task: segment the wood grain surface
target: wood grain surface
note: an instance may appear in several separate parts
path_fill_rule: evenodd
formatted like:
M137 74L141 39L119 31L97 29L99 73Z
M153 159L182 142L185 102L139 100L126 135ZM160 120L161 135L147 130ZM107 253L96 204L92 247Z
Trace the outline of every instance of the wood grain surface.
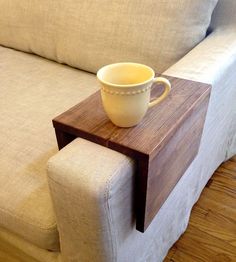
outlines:
M54 119L53 124L55 128L59 149L60 149L77 137L81 137L112 149L127 155L133 158L137 161L138 169L136 180L136 194L135 198L136 206L136 226L139 231L144 232L174 187L194 158L197 154L207 110L210 93L210 85L206 84L172 77L167 77L173 86L170 94L161 104L150 109L140 124L131 128L120 128L112 124L104 112L99 91ZM161 86L157 86L153 88L153 96L160 92Z
M164 261L167 262L189 262L191 261L200 262L204 261L209 262L236 262L236 156L235 156L220 166L209 181L202 193L198 201L193 208L188 227L186 231L170 250Z

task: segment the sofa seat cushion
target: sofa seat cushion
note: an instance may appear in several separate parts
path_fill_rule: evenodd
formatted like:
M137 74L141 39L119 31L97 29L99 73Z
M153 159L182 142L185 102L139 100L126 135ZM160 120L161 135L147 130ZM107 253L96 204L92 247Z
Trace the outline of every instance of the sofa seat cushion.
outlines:
M59 241L57 227L54 213L47 182L46 171L46 164L48 159L57 152L57 146L54 131L51 120L56 116L88 96L94 92L97 88L95 76L36 56L6 48L0 46L0 129L1 133L0 140L0 227L4 228L11 232L16 234L33 243L39 247L50 250L59 250Z
M152 67L158 72L162 72L182 57L204 38L211 19L212 12L218 0L149 0L141 1L137 0L121 1L101 0L103 1L85 0L78 1L70 0L60 0L56 1L50 0L33 1L25 0L0 0L0 44L28 52L32 52L40 55L87 71L96 72L98 68L106 64L123 61L129 61L143 63Z

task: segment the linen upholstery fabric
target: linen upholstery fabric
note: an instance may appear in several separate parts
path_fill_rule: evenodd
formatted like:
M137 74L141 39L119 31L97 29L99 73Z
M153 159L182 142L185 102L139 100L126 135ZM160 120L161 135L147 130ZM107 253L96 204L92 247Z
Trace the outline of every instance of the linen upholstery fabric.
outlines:
M214 30L218 28L222 28L233 27L235 28L236 24L236 1L234 0L219 0L213 13L211 22L210 27Z
M60 252L51 252L47 250L39 248L31 243L24 240L23 238L16 235L8 231L1 228L0 229L0 261L3 262L61 262L61 256Z
M129 196L133 193L134 173L134 164L131 159L122 154L82 139L77 139L60 151L56 156L51 158L49 164L49 182L56 212L58 216L58 227L62 241L61 246L63 261L116 261L117 253L117 244L114 238L118 232L113 223L116 219L126 221L126 225L121 232L125 236L129 234L130 224L133 224L133 203ZM114 211L110 201L115 195L116 206L120 211L114 221L114 214L109 213ZM121 214L125 214L127 209L128 215L125 217L120 217ZM127 198L126 205L120 202ZM64 205L68 208L63 210ZM124 233L127 228L127 232Z
M165 74L213 84L208 112L198 155L178 183L144 234L136 231L132 209L135 171L133 164L129 158L111 150L87 141L80 139L75 140L50 159L48 172L50 188L55 208L61 240L62 256L66 262L77 261L100 261L133 262L153 261L158 262L163 260L168 250L185 230L187 226L192 206L197 200L206 183L220 163L236 153L236 146L232 144L236 134L236 77L235 73L236 63L236 30L217 30L195 48L181 60L166 71Z
M0 0L0 44L17 49L37 54L41 56L85 70L95 72L103 65L121 61L128 61L144 63L152 67L158 72L162 72L182 57L204 38L210 22L212 12L218 0L150 0L140 1L136 0L124 1L117 0L113 1L107 0L98 1L90 0L75 1L71 0L43 0L39 1L17 0Z
M0 143L0 226L16 234L33 243L41 248L52 250L59 250L59 241L57 228L46 176L46 164L48 159L58 151L54 131L51 120L56 116L72 106L92 93L96 90L96 80L95 76L36 56L12 50L4 47L0 47L0 128L1 132Z
M135 219L126 206L132 206L133 196L133 189L134 167L130 159L118 154L111 154L112 159L111 164L107 161L110 150L99 148L94 144L78 139L72 143L50 161L49 179L53 200L56 204L56 212L62 244L62 253L67 261L74 262L66 253L71 251L74 257L86 257L84 250L88 251L88 257L95 261L103 257L112 259L108 261L119 261L158 262L163 258L167 251L185 229L193 202L197 199L204 185L220 162L236 153L235 118L235 80L235 31L220 29L215 32L175 65L168 70L166 74L213 83L213 91L199 155L185 174L160 211L147 235L135 231ZM58 101L58 106L63 107L62 103L67 103L70 108L70 101L65 100L68 95L62 91L70 80L77 84L79 80L84 83L95 81L94 77L63 66L50 66L55 63L46 62L47 66L42 64L43 59L6 49L0 47L0 108L4 100L1 96L6 94L6 89L2 94L3 86L12 81L17 88L19 96L19 86L31 85L41 92L44 84L48 85L48 92L44 99L54 91L50 88L57 87L61 97ZM15 247L19 248L19 254L24 262L27 255L20 254L20 249L34 259L42 249L20 238L30 234L28 229L24 227L25 231L18 237L13 237L13 233L0 231L0 261L13 262L9 256L14 256ZM58 169L58 159L77 160L78 156L80 165L73 161L71 167L65 163L62 175ZM78 188L78 197L68 193L63 200L62 192L70 192L73 181L73 193ZM46 262L48 258L47 251L43 249L45 256L38 255L38 260ZM91 172L97 176L96 182L100 185L98 189L89 176ZM12 123L10 131L14 126L15 115L4 119ZM43 102L34 104L44 112ZM88 95L90 89L83 89L79 92L82 97L84 92ZM105 221L96 219L101 217L107 212L108 217ZM87 219L93 220L93 229L86 223ZM83 203L84 210L79 210L81 201L86 201L87 206ZM69 207L63 205L63 210L57 210L61 205L67 202ZM77 184L81 180L85 181L86 187ZM101 250L105 246L113 246L112 251L107 249ZM38 94L36 90L31 93L33 99ZM82 177L82 166L88 166ZM117 180L119 172L124 174L118 182ZM70 180L71 169L74 173L77 168L78 173L72 175ZM36 140L35 145L40 146L41 140ZM87 235L79 233L82 226L84 231ZM97 153L101 154L101 159L94 157ZM69 178L64 181L64 174L68 174ZM68 99L77 99L76 94ZM34 71L36 61L40 63ZM2 248L8 253L3 255ZM108 193L103 198L102 192ZM9 91L14 94L12 86ZM88 190L88 198L84 195ZM92 208L98 203L96 210ZM30 59L30 66L26 66ZM104 164L104 155L107 160ZM62 181L60 185L55 182ZM13 58L13 62L7 61ZM42 86L38 82L40 78ZM6 96L8 103L10 98ZM0 126L2 132L2 120ZM47 136L51 136L50 130ZM3 154L0 148L1 158ZM5 174L11 179L11 175ZM83 194L81 198L80 188ZM95 242L102 239L102 242ZM3 64L5 65L3 74ZM76 152L74 156L71 152ZM102 166L101 173L99 167ZM20 228L23 224L18 224ZM38 75L35 71L39 70ZM75 203L76 199L80 200ZM3 138L0 143L2 145Z

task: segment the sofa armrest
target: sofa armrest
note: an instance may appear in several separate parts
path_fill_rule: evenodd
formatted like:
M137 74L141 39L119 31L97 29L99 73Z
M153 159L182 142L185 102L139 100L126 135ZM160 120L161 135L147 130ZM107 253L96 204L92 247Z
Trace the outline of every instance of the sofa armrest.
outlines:
M207 83L214 85L219 83L219 81L227 81L227 77L231 75L235 71L236 55L236 33L235 28L228 28L215 30L211 34L192 50L175 64L165 71L163 74Z
M117 243L115 243L117 233L113 225L114 221L115 211L117 208L121 210L118 215L122 213L122 208L127 217L120 217L124 227L134 223L133 212L133 201L132 197L133 193L134 164L131 159L119 153L83 139L76 139L52 157L48 163L48 179L57 219L58 228L60 235L61 246L63 261L113 261L116 256ZM130 212L125 212L127 208Z
M215 124L217 122L223 126L225 118L232 119L227 122L228 125L224 127L228 134L221 142L222 152L225 156L225 160L226 160L233 156L236 152L236 73L236 31L234 27L221 27L212 32L208 37L193 49L185 56L175 64L165 71L164 74L171 76L183 78L211 84L212 88L210 101L203 136L203 138L213 135L212 129L216 129ZM207 131L209 133L204 136L204 135Z
M181 234L185 230L191 209L207 181L218 164L224 159L228 141L236 129L232 124L232 115L235 108L236 88L236 34L232 31L215 31L177 63L167 70L165 74L209 83L213 85L209 111L204 130L200 151L197 157L178 183L147 230L144 234L136 231L133 202L134 189L135 165L131 159L119 153L82 139L76 139L51 158L48 165L48 179L55 210L60 237L63 261L73 262L78 261L118 261L122 262L153 261L161 261L168 250Z

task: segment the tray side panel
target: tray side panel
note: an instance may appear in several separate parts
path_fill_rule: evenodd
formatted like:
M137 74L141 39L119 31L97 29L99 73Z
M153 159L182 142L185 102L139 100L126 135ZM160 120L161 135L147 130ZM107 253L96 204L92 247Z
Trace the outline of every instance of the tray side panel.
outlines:
M137 229L143 232L145 231L157 213L168 197L171 192L193 160L197 154L199 147L207 110L208 107L209 95L195 108L182 125L178 127L178 128L169 141L155 157L149 162L149 168L147 186L147 192L145 209L144 224L142 225L137 222Z

